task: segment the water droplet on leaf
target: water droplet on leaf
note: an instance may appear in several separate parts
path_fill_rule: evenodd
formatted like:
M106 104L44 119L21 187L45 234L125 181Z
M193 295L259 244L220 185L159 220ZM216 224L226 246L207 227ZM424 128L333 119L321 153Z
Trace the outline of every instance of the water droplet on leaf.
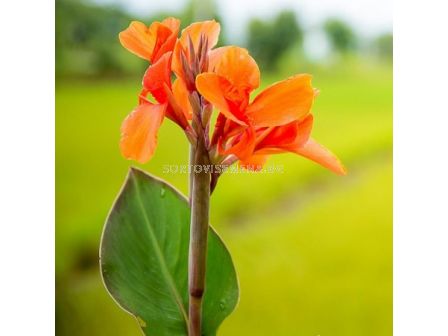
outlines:
M165 188L161 188L160 195L162 198L164 197L166 192Z

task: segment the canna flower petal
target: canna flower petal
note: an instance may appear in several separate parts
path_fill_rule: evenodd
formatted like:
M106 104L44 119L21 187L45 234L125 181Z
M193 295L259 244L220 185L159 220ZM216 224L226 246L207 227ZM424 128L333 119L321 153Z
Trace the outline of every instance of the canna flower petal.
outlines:
M250 92L259 87L260 83L260 72L256 61L251 57L246 49L234 46L229 46L225 47L221 47L211 51L209 55L209 67L210 71L219 75L225 78L235 87L237 91L243 94L248 95Z
M229 155L233 154L233 155L237 156L240 160L244 160L250 157L253 153L255 146L255 130L251 127L247 127L241 134L235 137L231 142L231 146L228 148L223 148L223 144L220 139L218 142L218 147L220 154Z
M132 21L128 28L119 34L119 39L122 45L131 52L140 57L149 61L151 60L152 54L154 47L156 39L156 35L153 29L149 29L144 23L136 21Z
M293 142L292 146L300 147L302 146L309 140L313 126L314 118L312 114L308 114L302 121L298 122L298 130L297 135ZM292 145L288 146L289 147Z
M176 18L172 17L167 17L169 18L165 18L161 23L163 25L167 27L173 32L175 32L176 37L177 35L179 30L180 24L180 20Z
M333 153L323 146L311 138L310 138L304 146L295 149L294 152L311 160L317 163L339 175L346 175L346 170L340 161Z
M222 57L227 51L230 46L223 46L225 47L221 47L211 50L210 51L208 55L209 57L209 63L208 72L214 72L214 69Z
M164 115L177 124L183 129L186 130L189 126L188 117L186 107L183 106L181 107L176 99L183 98L178 96L178 98L175 97L172 89L165 85L165 91L167 98L167 109Z
M264 132L261 132L256 148L256 152L260 154L271 154L285 151L284 150L284 146L288 144L294 143L295 139L297 138L299 133L298 128L298 122L292 122L292 123L272 128L272 130L268 129ZM269 132L266 136L265 132Z
M297 121L281 126L270 128L265 128L257 130L257 136L255 142L255 147L252 155L248 158L240 161L240 165L245 168L252 170L260 170L262 166L263 166L269 155L287 152L294 152L305 144L309 139L312 128L313 121L313 117L310 113L303 121Z
M135 21L131 22L128 28L123 31L119 34L119 39L122 45L131 52L138 56L151 62L156 62L165 52L172 51L174 47L179 29L180 21L174 18L168 18L160 22L153 22L148 28L143 22Z
M201 35L205 35L207 38L209 51L217 44L219 36L220 30L220 24L214 20L206 20L208 21L199 22L191 24L182 31L181 36L179 40L182 45L186 48L188 45L188 40L190 37L196 50L197 46L198 47Z
M248 117L252 120L252 124L259 127L280 126L291 122L297 120L303 119L310 111L314 97L314 91L311 85L311 76L307 74L300 74L292 77L283 81L277 82L261 92L248 107L246 112Z
M121 128L121 133L120 148L124 157L143 163L147 162L153 156L157 143L157 136L158 130L163 120L166 108L166 104L159 104L143 103L136 108L124 121Z
M276 127L264 138L256 145L256 154L272 154L286 152L295 152L296 149L301 147L309 140L313 123L313 116L309 114L301 121L292 122L292 123Z
M230 139L234 137L243 132L247 125L242 126L242 125L236 123L229 119L223 114L219 113L216 119L215 125L211 142L211 146L217 145L219 141L224 144Z
M196 85L197 89L205 99L211 103L227 118L241 125L247 125L246 118L244 114L244 110L240 109L239 103L227 98L233 87L229 81L223 77L213 73L204 73L196 76Z
M180 25L180 20L170 17L165 19L161 22L161 26L165 26L170 29L170 33L168 35L165 30L160 30L160 32L164 31L165 34L159 33L157 42L154 51L153 58L152 62L155 62L166 53L173 51L176 43Z
M173 82L172 89L175 100L181 109L187 120L191 120L192 118L192 108L189 99L189 93L184 82L180 79L178 78Z
M253 155L246 159L241 161L239 161L239 166L245 169L253 171L260 171L266 162L269 156L267 155L263 155L255 154L257 155Z
M164 54L157 62L149 66L144 75L142 83L143 83L143 94L150 92L155 99L160 103L164 103L167 101L167 97L164 86L166 85L171 89L171 72L170 68L171 58L171 52Z
M247 119L243 110L248 106L250 92L259 86L260 82L260 72L255 60L251 57L246 49L233 46L217 48L209 53L209 69L214 72L202 73L196 77L196 87L201 94L210 102L214 105L228 118L241 125L247 125Z

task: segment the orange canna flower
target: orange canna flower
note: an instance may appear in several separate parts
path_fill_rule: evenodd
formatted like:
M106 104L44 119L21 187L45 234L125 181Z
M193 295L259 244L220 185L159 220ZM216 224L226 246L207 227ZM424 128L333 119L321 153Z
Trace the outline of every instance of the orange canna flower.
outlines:
M197 76L196 83L199 92L229 119L241 125L248 126L279 126L302 118L309 113L314 97L314 91L311 85L311 76L306 74L298 75L272 85L263 91L249 104L249 94L260 85L260 74L257 64L245 49L233 46L217 49L220 55L219 60L215 62L213 72L204 73Z
M137 21L132 22L128 28L119 34L120 43L132 53L151 62L143 77L143 88L139 96L139 105L124 121L121 128L120 150L126 158L135 160L141 163L148 161L154 153L157 143L157 134L165 115L185 129L188 125L186 114L179 108L174 109L169 102L175 100L171 84L171 64L172 54L179 30L180 23L178 19L170 17L160 22L154 22L148 27ZM158 104L151 103L147 98L148 93L156 100ZM175 94L180 94L178 89Z
M311 76L307 74L297 75L276 83L264 90L250 103L250 93L260 85L260 74L257 64L245 49L237 47L223 47L210 52L210 68L214 71L197 75L196 86L199 92L220 111L215 128L211 144L216 145L221 155L228 155L232 154L238 157L242 166L249 167L261 167L267 159L268 155L285 152L293 152L308 158L339 174L345 174L345 170L337 158L329 151L309 138L312 126L313 118L310 111L317 91L311 87Z
M154 153L157 143L157 134L165 116L172 120L187 132L191 129L189 122L192 117L192 110L189 100L189 92L183 79L180 77L171 83L173 52L175 45L180 58L180 50L184 51L184 46L190 39L197 50L205 40L204 36L211 40L210 46L214 46L217 42L219 31L219 24L214 21L208 21L195 23L184 29L180 38L176 44L180 23L178 19L169 18L159 22L154 22L148 27L139 22L132 22L130 26L119 35L121 44L127 49L138 56L144 58L152 63L145 72L142 83L143 87L139 97L139 105L124 121L121 128L122 133L120 143L121 152L126 158L135 160L141 163L148 161ZM190 50L184 53L188 59L192 58ZM157 103L152 103L146 96L151 95ZM174 68L179 63L173 62Z
M273 127L283 125L294 121L303 119L310 111L314 97L314 91L311 85L311 75L298 75L272 85L263 91L250 103L250 93L260 85L260 73L256 62L245 49L233 46L216 49L216 56L211 53L210 60L210 66L214 71L197 75L196 85L199 92L210 102L214 105L227 120L227 125L220 124L217 126L226 129L237 129L235 124L243 126L243 132L232 143L237 144L244 142L245 146L237 145L220 151L224 154L234 154L243 159L247 158L253 149L255 138L255 129L261 127ZM227 133L226 137L220 137L221 141L228 140L232 132L226 132L222 130L217 130L218 133Z
M221 25L213 20L194 23L184 29L178 39L180 20L173 18L168 18L160 22L154 22L148 27L142 23L134 21L119 36L121 44L128 50L151 63L143 77L142 90L139 96L139 104L124 121L121 128L120 148L125 157L143 163L149 160L154 153L157 143L157 133L165 117L177 123L186 133L193 145L199 136L190 123L201 123L204 129L201 133L210 149L210 158L214 164L239 161L241 166L251 169L259 169L271 154L290 152L298 154L316 162L338 174L345 174L345 170L337 157L310 137L313 121L310 111L317 91L311 86L311 75L300 74L273 84L261 92L251 102L250 95L260 84L260 72L257 64L246 49L234 46L213 49L218 40ZM212 138L208 139L208 130L212 105L219 110ZM172 71L178 77L172 82Z

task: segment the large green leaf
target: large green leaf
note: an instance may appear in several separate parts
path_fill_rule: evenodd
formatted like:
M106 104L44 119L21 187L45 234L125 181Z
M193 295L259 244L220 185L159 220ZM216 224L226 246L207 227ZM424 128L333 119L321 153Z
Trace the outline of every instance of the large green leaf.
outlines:
M187 199L171 186L135 168L131 168L124 185L107 219L101 242L100 255L101 270L105 285L116 302L125 310L136 317L146 335L156 336L163 335L172 336L187 335L188 303L188 254L190 211ZM238 286L236 274L230 254L216 232L210 227L208 241L206 285L203 307L203 335L215 335L220 324L234 309L238 300Z

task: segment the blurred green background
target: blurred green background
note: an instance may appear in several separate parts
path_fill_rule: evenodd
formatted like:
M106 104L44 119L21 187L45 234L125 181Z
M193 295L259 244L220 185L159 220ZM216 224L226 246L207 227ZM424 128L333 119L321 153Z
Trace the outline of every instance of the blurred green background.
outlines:
M241 290L240 302L236 310L222 325L218 335L382 336L392 334L392 36L390 31L379 31L366 37L361 28L335 16L322 16L320 23L311 25L293 9L273 11L271 16L245 20L241 36L235 36L225 28L233 22L224 19L220 44L233 43L249 48L262 69L262 87L295 73L308 72L314 75L313 84L321 93L314 105L315 124L313 136L335 152L349 169L348 177L338 177L313 163L291 154L272 156L267 165L283 165L283 174L227 174L222 177L212 199L212 222L229 247L238 271ZM137 324L131 316L120 310L103 288L98 267L98 244L105 219L131 163L121 157L118 146L120 123L136 104L142 75L148 64L123 50L116 36L133 18L149 22L172 14L182 19L184 26L198 19L221 18L220 7L212 2L179 2L178 9L169 12L153 11L140 16L123 5L83 2L72 0L56 0L56 244L56 327L58 335L141 335ZM161 128L157 152L152 160L142 168L172 183L183 192L187 192L187 176L183 174L163 174L163 164L187 164L188 143L179 127L167 120Z

